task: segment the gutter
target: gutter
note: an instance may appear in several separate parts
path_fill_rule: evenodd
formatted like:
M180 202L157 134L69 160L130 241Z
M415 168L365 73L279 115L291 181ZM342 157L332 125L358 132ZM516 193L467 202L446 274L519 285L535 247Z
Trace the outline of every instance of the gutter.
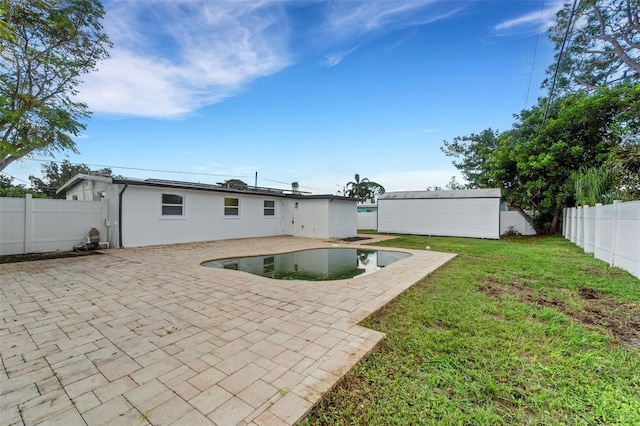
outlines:
M124 248L122 241L122 206L123 194L128 187L128 183L125 183L123 189L119 192L118 219L119 244L119 248Z

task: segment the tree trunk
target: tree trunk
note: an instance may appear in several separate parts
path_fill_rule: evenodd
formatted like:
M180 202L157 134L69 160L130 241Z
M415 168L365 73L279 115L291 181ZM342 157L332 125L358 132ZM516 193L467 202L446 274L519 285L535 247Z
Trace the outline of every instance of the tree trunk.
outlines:
M0 159L0 172L1 172L8 166L17 159L15 156L10 155Z
M551 234L560 234L561 232L561 217L563 209L562 207L563 207L561 203L557 203L556 206L554 213L554 216L550 225L550 229L549 230Z

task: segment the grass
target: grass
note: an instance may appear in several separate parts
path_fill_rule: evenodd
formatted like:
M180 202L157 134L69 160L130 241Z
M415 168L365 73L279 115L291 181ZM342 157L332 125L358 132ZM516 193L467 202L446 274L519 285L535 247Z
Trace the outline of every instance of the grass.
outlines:
M301 423L306 425L375 424L472 424L477 425L546 424L640 424L640 281L629 274L594 259L569 242L559 237L516 237L500 241L412 236L405 236L383 243L387 246L454 252L459 256L408 290L362 324L388 335L370 355L357 364Z

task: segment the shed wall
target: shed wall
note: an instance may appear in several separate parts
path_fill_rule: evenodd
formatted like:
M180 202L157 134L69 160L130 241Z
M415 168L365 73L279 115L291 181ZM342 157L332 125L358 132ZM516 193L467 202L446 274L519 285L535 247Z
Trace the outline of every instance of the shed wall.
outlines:
M462 198L458 199L378 199L378 231L392 233L466 237L499 239L500 225L500 198Z

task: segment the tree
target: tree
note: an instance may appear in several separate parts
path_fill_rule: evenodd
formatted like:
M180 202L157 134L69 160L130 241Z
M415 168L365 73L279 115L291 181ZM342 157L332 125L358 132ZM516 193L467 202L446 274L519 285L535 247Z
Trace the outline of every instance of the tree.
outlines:
M446 156L460 158L460 162L452 161L453 165L461 171L469 187L486 187L488 183L486 180L486 172L489 167L488 163L491 161L494 150L498 147L498 140L500 133L489 128L484 130L478 134L473 133L467 136L455 137L452 142L443 141L443 145L440 149L444 152Z
M450 181L445 185L445 189L448 190L463 190L468 189L468 185L460 183L457 181L455 176L452 176Z
M1 0L0 5L0 55L1 59L0 90L0 171L16 160L35 152L51 155L57 151L68 149L77 152L74 140L86 127L83 121L89 117L90 113L86 104L72 100L77 91L80 76L94 70L99 62L107 58L111 42L102 31L101 20L104 14L104 9L98 0Z
M556 49L555 62L548 73L555 74L556 65L561 58L557 78L557 87L564 91L578 87L592 89L599 87L637 82L640 78L640 2L636 0L583 0L577 2L574 10L573 2L567 2L557 15L556 24L551 28L550 39L555 43ZM567 34L566 48L562 49Z
M574 203L575 192L571 179L572 173L583 167L600 167L611 158L611 153L625 144L629 135L637 134L640 129L640 84L635 86L621 86L597 89L592 95L583 91L570 95L551 104L545 121L546 99L541 99L538 105L515 116L516 122L510 130L498 134L489 129L481 133L484 137L468 137L456 138L452 144L445 142L443 149L448 156L461 157L463 161L453 162L474 187L500 187L507 204L524 215L539 233L553 233L559 230L562 208Z
M31 175L29 179L33 188L38 192L44 194L49 198L65 198L56 192L59 188L77 174L91 174L105 176L111 176L112 172L110 168L105 168L93 171L85 164L72 164L67 160L63 160L60 164L53 162L41 165L41 171L45 180Z
M346 184L346 197L369 199L374 199L385 192L385 190L383 186L366 178L360 179L360 174L355 174L354 181L351 181Z
M31 194L35 198L45 198L46 196L37 192L34 190L26 188L23 184L15 185L12 184L12 178L4 175L0 175L0 197L24 198L26 194Z
M240 179L234 179L236 178L232 179L224 180L223 185L229 188L240 189L246 189L248 185L248 184Z
M610 167L613 172L615 181L615 186L621 193L624 199L632 200L636 200L640 199L640 138L636 136L636 140L616 147L611 153L610 159L606 163L606 167Z

